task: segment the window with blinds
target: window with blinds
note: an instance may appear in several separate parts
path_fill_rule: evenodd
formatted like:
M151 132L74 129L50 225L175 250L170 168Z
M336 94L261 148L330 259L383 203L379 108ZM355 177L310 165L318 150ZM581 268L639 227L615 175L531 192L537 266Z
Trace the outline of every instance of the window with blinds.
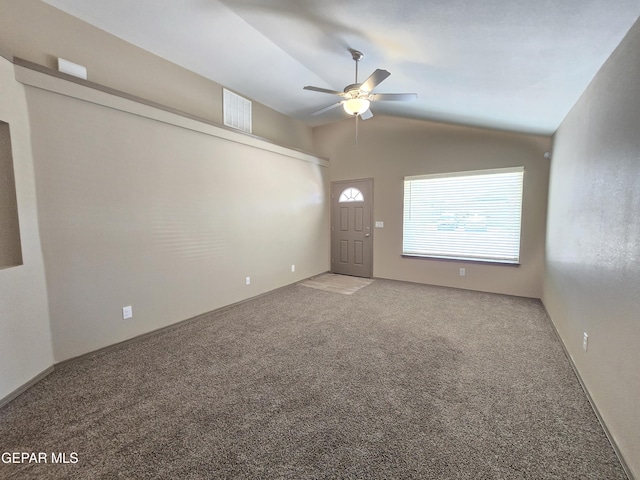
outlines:
M524 167L509 168L404 177L403 255L452 259L484 261L515 264L519 263Z

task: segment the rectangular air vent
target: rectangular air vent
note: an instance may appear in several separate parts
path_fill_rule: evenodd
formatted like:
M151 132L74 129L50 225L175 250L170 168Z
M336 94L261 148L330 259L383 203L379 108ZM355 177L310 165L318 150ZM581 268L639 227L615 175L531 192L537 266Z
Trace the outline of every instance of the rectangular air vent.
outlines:
M63 73L64 73L86 80L87 78L87 69L83 66L58 57L58 70Z
M231 127L250 133L252 132L252 102L226 89L223 89L223 110L224 124Z

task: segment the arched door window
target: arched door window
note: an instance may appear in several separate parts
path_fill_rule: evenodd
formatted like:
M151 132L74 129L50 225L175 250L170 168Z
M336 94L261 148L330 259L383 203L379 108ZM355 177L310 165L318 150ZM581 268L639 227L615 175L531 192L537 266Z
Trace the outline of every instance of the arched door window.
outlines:
M339 203L348 202L360 202L364 201L364 197L361 191L357 188L349 187L344 190L339 197Z

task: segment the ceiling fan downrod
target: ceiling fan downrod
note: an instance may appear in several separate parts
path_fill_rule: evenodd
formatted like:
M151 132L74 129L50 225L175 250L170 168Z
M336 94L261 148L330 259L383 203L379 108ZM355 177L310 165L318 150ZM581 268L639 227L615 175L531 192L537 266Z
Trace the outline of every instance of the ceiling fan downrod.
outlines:
M350 51L352 55L352 57L355 62L355 84L358 84L358 65L360 60L364 57L363 53L359 51L354 49L350 49Z

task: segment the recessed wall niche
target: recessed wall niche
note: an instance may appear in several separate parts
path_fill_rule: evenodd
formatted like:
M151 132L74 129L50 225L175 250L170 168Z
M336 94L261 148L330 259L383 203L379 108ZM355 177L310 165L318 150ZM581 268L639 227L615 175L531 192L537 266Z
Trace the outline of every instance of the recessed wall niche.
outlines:
M9 124L0 120L0 269L21 265L23 264L20 236L15 181Z

